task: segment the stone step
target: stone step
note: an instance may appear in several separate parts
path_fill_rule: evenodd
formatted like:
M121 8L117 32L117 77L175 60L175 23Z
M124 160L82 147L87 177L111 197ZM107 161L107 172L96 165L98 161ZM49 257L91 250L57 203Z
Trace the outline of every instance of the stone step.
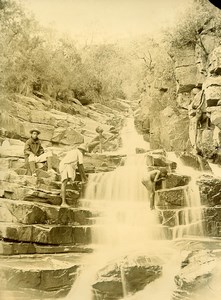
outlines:
M64 290L69 291L73 284L73 283L77 276L79 268L81 265L81 259L79 259L79 255L65 254L66 255L59 258L55 258L54 255L30 256L4 258L0 259L0 267L1 289L2 294L4 290L19 290L26 289L27 292L32 290L39 291L43 291L52 292Z
M156 191L155 196L155 206L161 209L171 209L184 207L188 206L189 198L189 190L188 186L180 186L182 187L178 187L169 189L163 189Z
M67 207L55 206L53 205L36 203L28 201L23 201L6 199L2 198L0 202L0 222L7 222L27 224L46 224L69 225L67 224L76 225L90 225L91 223L90 218L92 217L92 213L90 211L82 209Z
M36 243L43 244L53 245L76 244L80 243L81 244L89 244L91 241L91 230L90 226L77 226L59 225L61 226L55 225L27 225L11 223L0 223L0 238L11 241L16 241Z
M1 197L14 200L20 200L44 203L55 205L61 205L62 199L61 201L60 190L48 190L42 189L38 187L24 186L14 183L10 183L0 182ZM66 196L67 202L68 204L76 207L78 204L78 200L80 196L80 194L78 191L67 189Z
M50 178L38 178L30 176L22 175L17 175L15 172L11 171L6 172L0 171L0 184L1 196L5 198L16 200L28 200L36 202L46 203L56 205L60 205L61 203L60 188L61 190L61 182L55 181ZM68 204L75 206L78 204L77 201L80 196L81 187L77 181L73 184L68 184L66 196Z
M32 254L45 254L66 253L90 253L94 250L93 249L87 246L81 244L71 245L41 245L33 243L18 242L14 242L0 241L0 257L3 256L13 255Z

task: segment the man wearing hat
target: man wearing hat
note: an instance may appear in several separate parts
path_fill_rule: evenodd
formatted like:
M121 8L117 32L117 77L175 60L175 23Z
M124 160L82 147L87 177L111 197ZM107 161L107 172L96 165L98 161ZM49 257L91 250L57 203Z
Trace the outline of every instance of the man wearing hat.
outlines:
M47 161L48 165L48 171L53 171L52 168L52 153L51 151L45 152L38 137L40 133L40 132L37 128L33 128L35 129L30 130L31 138L26 141L24 151L25 158L29 164L29 166L32 176L36 176L36 163L42 163Z
M86 182L87 180L84 169L83 162L83 157L88 150L86 145L82 144L76 149L70 150L72 151L67 152L66 156L62 159L59 165L59 169L61 176L62 185L61 186L62 206L67 206L66 199L66 186L69 180L73 182L76 176L76 171L77 167L80 173L82 182Z

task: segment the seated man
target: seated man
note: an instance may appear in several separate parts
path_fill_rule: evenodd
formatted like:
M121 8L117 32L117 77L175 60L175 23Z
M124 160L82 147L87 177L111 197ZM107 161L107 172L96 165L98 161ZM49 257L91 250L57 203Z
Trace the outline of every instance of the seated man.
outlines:
M42 163L47 161L48 167L48 171L54 173L53 169L52 171L52 153L51 151L45 152L38 137L40 133L40 132L37 128L30 130L31 136L31 138L26 141L24 151L25 158L28 162L32 177L33 176L37 176L36 173L36 163Z
M96 129L97 136L88 144L89 152L92 152L98 145L99 147L98 152L101 153L106 149L104 148L106 143L111 141L118 137L118 134L114 133L110 131L110 133L109 134L105 134L104 131L104 129L99 126Z
M150 203L150 208L151 210L155 209L155 186L156 182L163 180L165 180L167 176L167 170L165 169L161 170L163 171L158 170L154 170L147 172L142 181L142 183L146 188L148 192Z
M74 182L76 175L76 171L77 167L80 173L82 182L85 183L87 180L84 169L83 162L83 157L86 152L88 152L87 148L85 145L81 145L76 149L70 150L66 155L61 161L59 165L59 169L61 176L61 183L62 181L61 190L62 201L61 206L67 206L66 199L66 188L68 181L70 181Z

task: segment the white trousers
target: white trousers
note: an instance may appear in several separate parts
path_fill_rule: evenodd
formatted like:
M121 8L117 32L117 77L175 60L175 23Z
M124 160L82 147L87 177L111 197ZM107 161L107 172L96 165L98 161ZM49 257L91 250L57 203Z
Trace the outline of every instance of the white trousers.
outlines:
M46 152L42 154L39 156L35 156L33 153L29 155L28 161L31 162L39 163L47 161L48 156L49 157L52 157L52 153L53 152L50 151Z

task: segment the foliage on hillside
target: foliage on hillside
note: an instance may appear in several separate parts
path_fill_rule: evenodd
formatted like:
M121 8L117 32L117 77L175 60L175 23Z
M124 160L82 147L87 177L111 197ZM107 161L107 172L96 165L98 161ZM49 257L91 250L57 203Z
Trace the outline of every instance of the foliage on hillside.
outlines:
M122 85L124 75L122 71L125 63L120 51L115 45L107 45L87 46L82 49L77 49L74 42L70 39L66 38L58 38L55 33L40 26L31 15L26 14L22 7L12 0L0 0L0 78L1 90L29 95L33 93L39 95L41 94L55 98L65 100L71 97L75 97L84 103L92 101L104 101L116 97L125 97Z
M165 33L165 40L171 47L178 48L190 47L190 46L194 47L198 44L199 46L203 48L203 44L201 38L201 33L206 27L213 28L214 33L217 37L221 37L221 14L219 9L210 4L208 0L192 0L191 5L178 16L176 22L175 26L169 29Z

